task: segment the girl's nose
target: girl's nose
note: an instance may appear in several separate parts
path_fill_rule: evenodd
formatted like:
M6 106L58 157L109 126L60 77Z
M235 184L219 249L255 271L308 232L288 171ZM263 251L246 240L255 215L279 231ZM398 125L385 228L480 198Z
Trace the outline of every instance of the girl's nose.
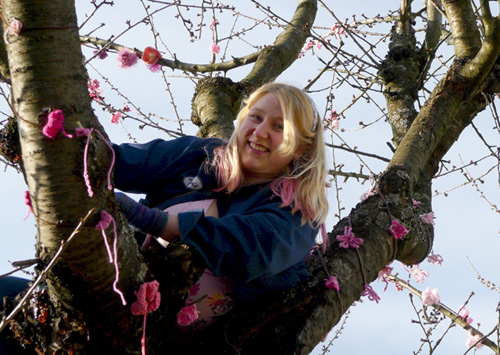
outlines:
M255 131L254 132L256 137L266 139L264 138L268 138L269 134L268 130L268 126L265 122L261 122L255 127Z

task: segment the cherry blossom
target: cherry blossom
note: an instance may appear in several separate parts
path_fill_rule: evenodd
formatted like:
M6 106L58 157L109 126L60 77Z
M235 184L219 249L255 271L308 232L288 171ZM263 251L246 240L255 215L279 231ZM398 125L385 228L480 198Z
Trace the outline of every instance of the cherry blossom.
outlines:
M470 329L469 331L469 337L466 342L467 347L469 348L473 346L478 349L484 345L480 342L477 342L483 337L482 334L478 334L474 335Z

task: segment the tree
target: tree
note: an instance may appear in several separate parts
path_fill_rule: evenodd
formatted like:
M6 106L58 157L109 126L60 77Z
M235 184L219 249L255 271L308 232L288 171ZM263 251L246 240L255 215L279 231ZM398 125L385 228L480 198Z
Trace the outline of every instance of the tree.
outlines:
M151 353L201 348L206 353L231 353L233 346L241 353L308 353L328 332L350 305L364 294L374 297L368 286L389 261L396 259L408 265L418 264L432 249L433 230L430 224L421 223L420 215L431 212L431 183L446 153L476 115L492 102L498 90L499 19L491 15L488 1L481 1L479 10L467 1L428 2L427 11L411 12L411 1L403 1L399 12L388 18L379 17L341 24L328 34L342 36L343 31L362 49L363 34L354 30L363 23L393 22L388 52L384 59L378 58L372 46L359 57L344 51L343 46L320 36L313 26L318 4L312 0L301 0L289 22L257 3L259 8L270 16L268 23L283 23L283 29L273 42L251 54L205 65L183 63L173 54L173 60L161 59L159 65L189 73L196 84L192 105L192 120L199 128L199 135L227 137L242 98L253 89L277 77L312 47L306 39L311 37L329 53L323 69L306 87L312 91L325 74L334 70L344 83L360 88L359 98L370 99L375 86L380 86L386 100L385 116L393 131L394 153L378 180L377 189L329 232L331 241L324 256L317 249L308 261L311 277L308 283L279 296L237 309L206 334L182 334L173 324L184 293L201 267L195 256L178 245L168 252L173 265L183 266L172 275L160 272L161 251L152 252L143 258L130 231L120 218L107 183L110 153L102 138L92 136L89 149L89 175L95 197L90 198L82 177L85 139L69 139L59 134L54 140L43 136L41 129L48 117L47 108L64 111L64 128L73 134L77 127L103 129L92 113L85 69L82 65L81 43L90 44L102 52L118 50L124 45L117 37L107 40L79 34L72 1L4 2L2 11L7 26L5 32L8 66L1 66L5 79L12 82L12 111L17 120L21 150L9 142L7 159L17 159L29 187L37 222L37 253L40 271L46 266L83 216L93 211L47 275L47 292L36 295L38 301L23 318L18 318L14 330L46 352L53 346L78 352L136 352L142 319L131 315L111 287L115 278L115 268L109 264L101 233L94 228L103 209L114 215L118 225L120 287L129 303L134 300L133 291L153 276L160 279L163 301L160 310L149 317L148 340ZM455 53L449 69L434 64L443 36L452 36ZM207 27L193 25L181 3L162 4L165 8L176 6L180 20L194 38ZM349 228L364 240L360 249L340 248L335 236L347 234ZM224 75L204 76L199 73L226 72L250 64L251 70L238 82ZM389 231L393 219L403 223L411 232L397 241ZM347 173L335 165L331 176L368 179L364 173ZM339 293L326 288L324 279L336 275L340 286ZM50 322L30 322L35 310L48 312ZM426 40L419 44L415 32L416 25L425 25ZM204 11L233 11L228 7L204 3ZM145 6L146 20L153 27L154 11ZM121 112L97 97L101 106L113 113ZM16 18L24 25L18 36L12 26ZM328 96L326 113L333 119L332 97ZM215 22L210 25L215 46L219 41ZM142 124L159 126L145 114ZM325 11L330 11L323 1L318 1ZM413 199L423 203L414 209ZM94 8L110 5L103 1ZM450 25L443 24L442 13ZM438 82L436 72L443 74Z

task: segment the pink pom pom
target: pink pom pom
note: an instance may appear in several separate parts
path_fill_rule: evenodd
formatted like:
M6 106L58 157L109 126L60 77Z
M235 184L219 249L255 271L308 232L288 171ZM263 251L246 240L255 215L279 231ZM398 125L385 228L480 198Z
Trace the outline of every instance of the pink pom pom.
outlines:
M63 126L64 122L64 116L62 110L56 110L49 113L47 118L47 122L43 128L42 133L46 136L51 139L55 138L61 130L65 136L69 138L73 138L72 135L66 133Z
M118 64L119 68L124 69L126 69L136 64L138 60L138 56L134 52L129 49L125 47L118 52Z

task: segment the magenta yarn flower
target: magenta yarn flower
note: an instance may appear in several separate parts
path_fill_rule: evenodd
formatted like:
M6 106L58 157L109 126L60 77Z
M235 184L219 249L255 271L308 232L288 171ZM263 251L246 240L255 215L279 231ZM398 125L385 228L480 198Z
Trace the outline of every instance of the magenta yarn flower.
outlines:
M332 275L327 279L323 280L325 281L325 286L329 289L334 289L337 291L339 291L339 286L338 281L336 277Z
M442 256L439 254L435 254L432 250L431 253L428 255L427 260L430 263L436 265L441 266L444 260Z
M427 271L420 269L418 265L414 265L410 268L409 272L418 284L419 283L423 283L424 281L424 277L428 277L429 275L429 273Z
M118 67L122 69L126 69L136 64L138 60L138 57L136 53L125 47L123 47L118 53Z
M341 242L339 246L346 249L350 247L355 249L359 248L359 246L363 244L363 239L359 238L356 238L350 226L345 226L345 230L343 235L337 235L336 237L337 241Z
M366 284L365 287L365 289L363 290L361 295L363 296L367 296L370 301L375 301L377 304L380 300L380 298L378 295L373 289L370 285Z
M58 133L62 131L63 135L69 138L74 138L71 134L66 133L63 126L65 118L61 109L52 111L48 114L47 121L45 125L42 130L42 133L47 137L52 139L56 137Z
M408 230L401 224L396 220L393 220L389 229L394 238L397 239L401 240L403 236L407 235L408 234Z
M432 212L428 212L430 213L420 215L419 217L422 222L426 224L429 224L433 226L435 225L434 218L434 213Z
M182 326L188 326L198 318L198 311L195 303L190 305L182 308L178 314L176 319L178 324Z
M140 286L138 291L134 292L138 300L131 305L131 312L135 315L145 315L146 313L155 311L159 307L161 300L161 295L159 291L158 292L159 285L158 281L155 280L150 282L146 282Z
M430 290L428 287L421 295L422 303L427 306L438 305L439 303L439 294L437 289Z

